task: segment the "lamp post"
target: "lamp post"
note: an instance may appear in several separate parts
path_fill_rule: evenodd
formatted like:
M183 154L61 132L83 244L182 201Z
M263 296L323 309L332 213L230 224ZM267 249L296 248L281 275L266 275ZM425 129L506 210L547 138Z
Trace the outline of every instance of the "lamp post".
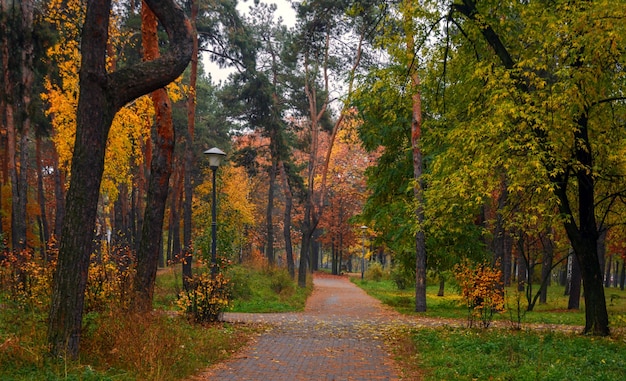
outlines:
M211 275L214 279L217 273L217 262L216 251L217 243L216 239L217 231L216 193L216 172L221 163L222 160L226 154L218 148L214 147L204 152L209 158L209 164L212 171L212 229L211 262Z
M364 278L365 258L365 235L367 228L367 226L363 225L361 226L363 243L362 246L362 254L361 273L361 280L365 279Z

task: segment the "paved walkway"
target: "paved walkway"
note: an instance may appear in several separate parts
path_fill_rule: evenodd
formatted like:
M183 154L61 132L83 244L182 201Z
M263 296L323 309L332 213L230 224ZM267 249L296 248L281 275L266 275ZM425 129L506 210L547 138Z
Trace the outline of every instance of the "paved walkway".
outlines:
M371 297L344 277L323 275L316 275L314 279L314 291L307 301L305 311L300 313L270 314L253 314L225 313L225 320L233 322L256 322L269 324L270 329L261 335L236 357L212 368L193 379L198 380L252 380L265 381L348 380L352 381L399 380L392 359L385 351L383 340L379 337L381 326L397 315L382 306L379 301Z

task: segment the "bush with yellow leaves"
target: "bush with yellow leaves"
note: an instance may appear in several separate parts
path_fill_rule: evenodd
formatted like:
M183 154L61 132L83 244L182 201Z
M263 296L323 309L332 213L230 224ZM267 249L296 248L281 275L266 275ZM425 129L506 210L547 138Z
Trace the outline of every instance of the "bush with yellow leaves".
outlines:
M201 323L218 321L222 313L230 304L230 292L229 281L223 274L219 273L214 276L205 272L206 273L194 274L189 282L187 289L182 291L177 302L178 306L183 310L192 321Z
M485 263L475 264L470 263L467 259L461 263L456 265L454 269L456 279L460 288L462 298L468 309L468 325L472 327L474 320L478 319L483 328L487 328L492 322L494 313L499 313L504 311L504 304L505 304L501 271L497 268Z

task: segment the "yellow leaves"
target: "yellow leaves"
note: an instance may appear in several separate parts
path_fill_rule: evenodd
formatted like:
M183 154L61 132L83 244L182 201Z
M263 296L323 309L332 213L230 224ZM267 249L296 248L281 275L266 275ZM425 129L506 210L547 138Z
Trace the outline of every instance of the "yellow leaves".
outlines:
M212 322L218 320L220 315L230 304L229 279L225 278L223 274L219 273L212 276L208 273L194 274L187 289L181 292L177 304L182 310L186 312L190 319L196 322Z
M80 31L84 10L83 2L79 0L54 0L49 3L48 14L49 21L61 32L59 41L47 50L48 60L58 68L55 78L49 77L45 79L45 92L40 96L49 106L46 114L51 117L53 129L52 139L59 155L59 165L68 174L70 169L76 130L76 114L79 92L78 74L81 58L79 49ZM119 111L114 120L108 138L104 172L102 181L101 192L106 193L113 202L116 198L119 185L123 183L129 184L131 180L130 166L141 164L143 157L142 148L150 137L150 128L153 122L154 112L152 102L147 95L136 100ZM127 33L120 30L118 22L112 22L109 32L110 44L115 47L122 44L127 44L129 40ZM183 99L187 90L180 78L166 87L173 102ZM116 61L121 57L109 56L107 62L110 70L114 70ZM112 48L112 52L123 50Z
M505 303L504 296L502 278L502 271L485 263L476 265L471 264L467 259L460 264L456 265L454 269L455 277L461 289L462 297L467 306L470 311L469 322L471 327L474 318L480 319L482 325L486 328L491 322L494 312L503 312Z

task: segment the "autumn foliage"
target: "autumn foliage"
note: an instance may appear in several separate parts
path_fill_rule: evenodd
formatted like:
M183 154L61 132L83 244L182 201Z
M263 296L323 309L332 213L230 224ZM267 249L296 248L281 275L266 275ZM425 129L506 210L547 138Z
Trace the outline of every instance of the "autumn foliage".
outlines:
M454 273L459 286L463 300L468 309L468 323L470 328L477 319L481 327L486 328L490 325L493 318L494 313L503 312L505 303L504 296L502 278L502 272L497 268L484 263L476 265L466 260L455 266Z

